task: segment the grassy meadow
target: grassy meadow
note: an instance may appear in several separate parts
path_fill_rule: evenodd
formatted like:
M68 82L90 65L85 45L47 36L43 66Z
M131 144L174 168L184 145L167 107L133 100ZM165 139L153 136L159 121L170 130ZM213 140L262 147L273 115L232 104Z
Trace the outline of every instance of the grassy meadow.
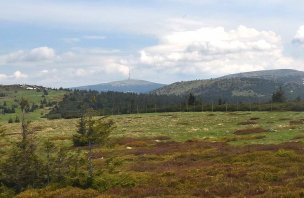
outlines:
M13 119L20 114L21 111L19 107L19 103L21 99L22 98L26 99L29 103L30 105L34 104L39 106L41 101L45 98L48 102L56 102L61 101L64 96L67 92L68 91L62 90L57 90L47 89L47 95L44 95L44 94L43 90L29 90L22 87L11 85L13 86L0 86L0 93L6 94L4 95L6 96L0 97L0 104L4 104L5 102L8 107L16 106L16 113L12 113L1 115L0 116L0 122L6 122L11 118ZM28 113L28 118L31 120L40 120L42 116L49 112L49 107L45 107L43 108L39 108L33 112Z
M173 113L122 115L108 117L115 121L116 126L107 145L103 147L95 147L93 156L95 171L102 171L103 177L99 178L93 189L82 190L73 187L61 188L52 186L38 190L27 190L16 197L145 197L149 196L162 197L290 197L302 197L304 193L304 135L304 113L298 112L245 112L223 113L197 112L195 113ZM30 126L35 133L36 140L40 143L49 140L68 149L76 149L72 144L72 137L77 128L78 119L64 120L50 120L40 119L32 122ZM2 152L9 148L10 143L20 138L19 130L20 124L5 124L7 136L0 142ZM81 148L84 152L87 148Z

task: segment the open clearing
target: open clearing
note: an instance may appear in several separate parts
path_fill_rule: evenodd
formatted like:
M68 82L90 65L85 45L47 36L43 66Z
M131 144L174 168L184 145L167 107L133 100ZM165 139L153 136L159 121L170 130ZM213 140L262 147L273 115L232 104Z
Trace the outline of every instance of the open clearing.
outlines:
M238 197L250 196L265 197L300 197L304 195L304 146L304 113L296 112L251 112L217 113L203 112L205 113L173 113L124 115L111 117L116 123L116 127L107 146L94 148L94 164L97 170L103 170L105 177L100 183L104 188L97 192L93 191L83 192L88 197L90 192L93 197L105 195L113 197L140 197L151 196L212 197L225 197L229 196ZM39 142L48 139L66 147L73 149L71 139L76 130L77 119L71 120L37 120L30 125L36 133L36 137ZM19 124L6 124L9 140L14 141L18 136ZM44 189L40 190L28 190L18 197L26 197L30 193L34 193L38 197L54 191L51 189ZM1 142L2 149L10 145L7 140Z

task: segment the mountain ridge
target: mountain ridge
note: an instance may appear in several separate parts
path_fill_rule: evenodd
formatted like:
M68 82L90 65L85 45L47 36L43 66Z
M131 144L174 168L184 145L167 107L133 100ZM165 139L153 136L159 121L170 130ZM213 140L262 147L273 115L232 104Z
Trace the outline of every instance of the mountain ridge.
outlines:
M189 81L177 82L163 87L152 92L153 94L162 95L187 95L191 93L208 101L214 101L220 99L232 102L235 101L245 102L250 101L270 101L273 92L280 87L283 87L289 99L294 99L299 97L304 98L304 88L303 84L304 78L304 72L302 71L287 69L279 69L277 70L265 70L233 74L228 75L213 79Z
M128 93L126 92L143 93L147 93L151 91L159 88L165 86L164 84L156 83L144 80L132 79L127 79L127 80L108 82L110 83L103 83L92 85L83 86L71 88L71 89L86 90L93 90L101 92L113 91L118 92L123 92Z

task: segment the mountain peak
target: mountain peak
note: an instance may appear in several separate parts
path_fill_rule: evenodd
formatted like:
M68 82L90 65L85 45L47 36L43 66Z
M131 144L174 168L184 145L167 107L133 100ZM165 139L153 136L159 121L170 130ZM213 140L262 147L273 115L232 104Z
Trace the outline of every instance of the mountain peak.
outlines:
M156 89L160 88L164 86L164 84L161 84L147 81L143 80L133 79L126 79L128 80L115 81L107 83L103 83L94 85L83 86L74 88L72 89L87 90L93 90L103 92L111 91L118 92L126 92L143 93L147 93Z

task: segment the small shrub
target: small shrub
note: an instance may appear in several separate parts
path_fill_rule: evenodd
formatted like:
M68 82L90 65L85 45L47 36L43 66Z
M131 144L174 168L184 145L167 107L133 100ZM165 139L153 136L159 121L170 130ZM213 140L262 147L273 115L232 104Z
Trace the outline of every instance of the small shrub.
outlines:
M257 117L253 117L251 118L250 119L250 120L255 121L261 119Z
M13 123L14 122L12 118L9 118L8 123Z
M130 176L126 174L104 174L101 176L96 178L95 177L92 185L92 189L93 188L100 191L105 191L111 188L116 187L120 187L125 188L134 187L136 183L134 179Z
M0 197L5 197L9 198L14 197L15 193L16 192L12 189L6 187L2 185L0 185Z
M48 198L81 198L85 197L88 198L92 198L96 197L101 194L92 189L85 189L85 190L77 188L71 187L65 187L67 188L56 189L50 188L46 188L39 190L28 190L23 192L16 196L16 198L39 198L43 197Z
M16 116L15 119L15 123L20 123L20 120L18 116Z
M285 149L281 149L276 152L276 156L281 157L288 158L290 160L297 160L298 158L298 157L294 151L284 150Z

